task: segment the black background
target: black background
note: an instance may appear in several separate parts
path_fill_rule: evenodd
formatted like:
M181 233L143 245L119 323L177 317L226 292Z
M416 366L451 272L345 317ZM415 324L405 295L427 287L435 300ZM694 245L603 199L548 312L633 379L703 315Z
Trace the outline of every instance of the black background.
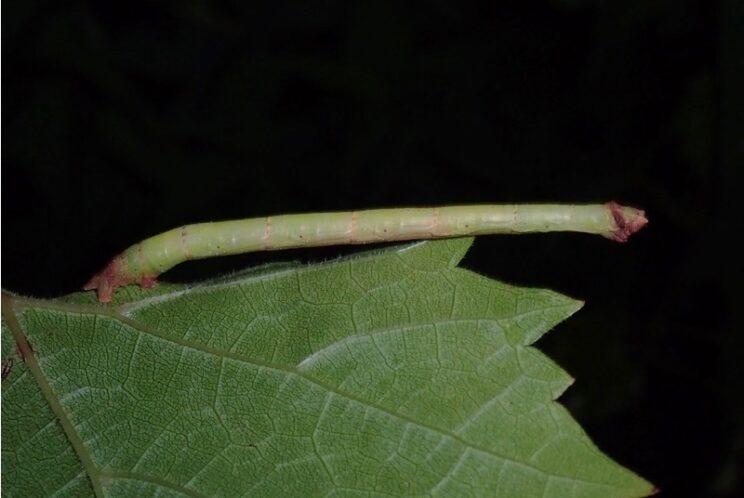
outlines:
M621 1L560 0L516 3L405 2L212 2L196 0L148 3L28 1L3 3L3 71L2 286L8 290L44 298L74 291L114 253L145 237L184 223L294 212L452 203L618 200L646 208L651 224L626 245L596 237L569 234L479 237L463 264L481 273L516 284L548 287L588 301L584 309L538 343L578 380L561 399L604 451L662 488L663 496L741 496L744 491L744 404L742 393L743 331L738 288L742 276L735 200L742 175L744 10L740 1ZM250 255L189 263L170 272L165 278L184 281L272 260L319 261L354 249L333 248Z

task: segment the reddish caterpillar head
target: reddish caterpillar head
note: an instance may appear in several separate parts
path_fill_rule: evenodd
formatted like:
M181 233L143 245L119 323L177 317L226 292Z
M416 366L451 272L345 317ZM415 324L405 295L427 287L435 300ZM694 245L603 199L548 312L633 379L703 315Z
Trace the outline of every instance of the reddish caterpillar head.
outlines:
M616 229L611 234L609 238L618 242L627 242L631 235L643 228L648 222L644 211L633 207L623 206L611 200L606 206L610 212L616 225Z

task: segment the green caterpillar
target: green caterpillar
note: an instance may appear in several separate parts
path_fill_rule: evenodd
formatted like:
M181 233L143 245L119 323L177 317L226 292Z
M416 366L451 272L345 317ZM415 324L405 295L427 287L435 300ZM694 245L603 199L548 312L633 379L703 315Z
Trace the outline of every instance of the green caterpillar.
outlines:
M109 302L117 287L134 283L147 287L155 286L157 276L183 261L225 255L292 248L350 244L358 244L505 233L568 231L598 234L623 243L648 222L642 210L611 202L603 205L559 205L555 204L527 205L481 205L422 208L402 208L273 216L240 220L193 224L170 230L133 245L118 255L84 286L85 291L95 289L101 302Z

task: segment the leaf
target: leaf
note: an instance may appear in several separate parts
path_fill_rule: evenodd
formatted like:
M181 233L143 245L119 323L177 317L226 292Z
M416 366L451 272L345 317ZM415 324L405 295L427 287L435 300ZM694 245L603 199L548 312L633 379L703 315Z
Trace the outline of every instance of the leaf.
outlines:
M75 294L52 302L4 296L3 361L14 363L3 383L2 409L3 491L9 496L466 496L632 497L652 494L651 485L602 454L555 399L572 383L572 378L530 344L581 307L581 303L551 291L512 287L456 267L472 242L471 238L418 243L313 266L269 267L188 287L168 283L148 292L132 287L120 290L112 306L97 305L91 293Z

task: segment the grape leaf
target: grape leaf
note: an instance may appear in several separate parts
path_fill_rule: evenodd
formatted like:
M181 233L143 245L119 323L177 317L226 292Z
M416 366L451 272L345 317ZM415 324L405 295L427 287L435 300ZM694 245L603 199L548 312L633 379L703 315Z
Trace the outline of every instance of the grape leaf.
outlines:
M2 479L6 496L464 496L631 497L652 494L653 486L601 453L556 399L573 382L570 376L530 344L581 307L581 303L551 291L508 286L456 266L472 242L469 238L417 243L310 266L272 266L190 286L163 284L153 290L122 288L111 306L97 305L91 292L49 301L3 296Z

